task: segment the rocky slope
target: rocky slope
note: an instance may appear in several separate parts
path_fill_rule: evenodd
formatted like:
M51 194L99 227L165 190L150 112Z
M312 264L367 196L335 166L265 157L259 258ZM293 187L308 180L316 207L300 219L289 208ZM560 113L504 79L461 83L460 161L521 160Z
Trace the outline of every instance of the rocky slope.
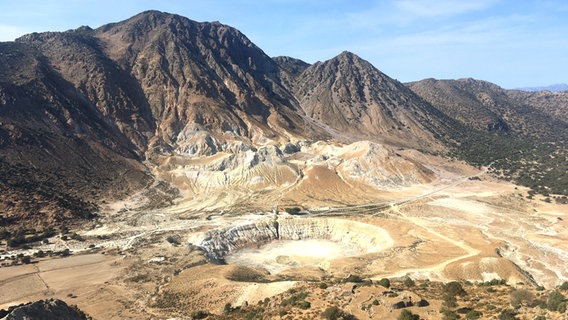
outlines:
M42 51L56 68L96 106L105 117L115 123L137 148L139 152L170 152L174 150L182 153L186 145L209 139L226 140L240 140L284 139L298 132L298 128L303 121L291 96L277 80L277 64L237 30L219 23L199 23L180 16L149 11L122 22L103 26L96 30L82 28L66 33L34 34L22 37L17 41L30 44ZM202 150L203 154L214 154L216 150Z
M529 105L551 116L556 119L561 120L568 124L568 91L560 92L543 91L531 92L527 92L516 90L508 90L507 95L518 104Z
M399 112L410 91L390 79L356 56L347 53L313 68L298 60L283 57L271 59L237 30L219 23L200 23L175 15L150 10L122 22L106 25L94 30L88 27L62 32L33 33L19 38L15 43L2 43L0 101L2 173L9 178L2 180L3 204L8 219L21 219L21 212L37 217L46 216L49 223L69 217L77 210L87 217L97 206L88 202L119 197L151 183L143 160L161 167L163 158L175 154L181 157L213 156L218 153L236 154L247 151L258 157L257 148L273 143L280 146L302 140L340 139L354 141L364 138L375 140L404 140L408 146L419 140L426 149L442 148L427 129L428 105L414 97L413 107ZM325 86L313 82L313 77L329 77L325 84L335 83L346 90L333 93L333 100L343 101L326 116L315 115L324 106L310 103L312 98L295 99L294 91L315 90L326 97ZM377 97L372 84L384 81L391 100L381 100L385 108L369 101ZM340 60L344 81L336 73L316 75L335 65ZM371 79L360 85L357 80L365 73ZM351 92L367 92L346 102ZM357 113L356 108L369 108L369 112ZM419 106L420 119L412 116Z
M535 107L538 98L531 100L527 97L535 97L543 94L522 93L515 91L506 90L489 82L471 79L444 80L427 79L407 84L411 89L437 108L471 128L493 132L512 133L516 135L538 139L542 141L552 142L568 136L568 126L566 122L551 115L551 111L540 110L547 107ZM548 104L550 109L561 108L558 100Z
M4 226L9 225L11 220L25 219L33 223L50 222L67 218L91 215L94 208L89 202L97 200L101 196L125 194L144 185L146 170L140 163L128 140L124 139L113 123L107 122L95 108L47 62L44 56L32 47L18 43L1 43L0 48L0 145L0 171L2 175L0 182L0 210L5 214L0 222Z
M359 139L364 138L377 141L382 141L428 151L437 150L440 146L439 137L457 129L450 119L416 95L402 84L382 73L368 62L349 52L345 52L327 61L315 63L299 73L304 68L301 64L293 70L289 61L285 70L292 70L288 76L295 80L291 88L307 115L340 133L343 138Z
M458 121L467 128L459 139L459 147L455 149L458 156L475 163L483 164L492 163L496 173L506 179L511 179L522 185L527 186L543 194L555 193L564 194L568 193L568 176L566 162L568 158L567 146L568 140L568 123L565 116L566 102L566 93L539 92L535 93L507 90L489 82L471 79L447 80L428 79L407 84L410 88L434 106Z

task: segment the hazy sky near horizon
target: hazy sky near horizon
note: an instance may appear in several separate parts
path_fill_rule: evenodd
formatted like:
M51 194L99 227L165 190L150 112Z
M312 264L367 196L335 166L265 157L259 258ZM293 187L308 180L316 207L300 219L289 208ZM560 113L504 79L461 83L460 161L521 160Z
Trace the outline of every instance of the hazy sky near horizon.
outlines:
M568 1L562 0L295 0L164 0L160 1L140 0L102 0L94 1L78 0L42 1L34 0L12 1L0 1L0 41L10 41L26 33L49 31L63 31L85 25L95 28L107 23L122 21L144 10L157 10L178 14L197 21L218 21L239 29L270 56L286 55L301 59L309 63L330 59L345 50L354 52L388 75L403 82L419 80L426 78L451 79L470 77L495 83L505 88L547 85L568 82Z

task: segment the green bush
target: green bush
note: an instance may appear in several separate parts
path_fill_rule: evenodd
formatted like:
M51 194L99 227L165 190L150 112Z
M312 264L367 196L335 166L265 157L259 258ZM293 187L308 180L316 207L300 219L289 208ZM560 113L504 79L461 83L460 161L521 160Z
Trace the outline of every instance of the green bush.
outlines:
M300 214L301 210L301 208L297 207L293 207L289 208L285 208L285 210L288 214L292 215L296 215Z
M455 320L459 319L459 315L454 311L446 309L442 309L441 312L443 316L442 319L445 320Z
M474 310L470 310L466 315L466 320L473 320L480 319L483 314L482 313L482 312Z
M283 307L290 306L299 306L308 295L308 292L301 292L299 293L293 294L293 295L286 299L281 302L281 306Z
M405 309L401 313L398 317L397 320L419 320L420 318L419 316Z
M563 314L566 312L567 308L567 303L568 302L564 301L560 303L559 302L557 309L557 311Z
M446 293L443 297L443 301L442 306L449 309L454 308L458 306L457 301L457 299L455 295L448 294Z
M408 277L404 280L403 284L407 287L413 287L415 284L414 280L413 280L409 277Z
M560 308L565 299L565 296L561 293L559 291L555 290L556 291L551 292L547 300L547 309L551 310L552 311L559 311ZM566 309L566 305L564 302L563 308Z
M530 291L523 289L516 289L511 292L510 297L511 301L511 305L516 308L520 307L523 303L530 304L534 301L534 296Z
M205 319L208 315L208 313L200 310L201 311L196 311L191 313L191 315L192 319Z
M502 310L498 318L500 320L514 320L519 319L516 317L516 313L513 310L507 309L503 310Z
M386 278L383 278L379 280L378 284L386 288L390 288L390 280Z
M322 314L322 317L327 320L340 320L338 319L347 320L356 320L357 318L351 314L346 312L342 310L337 307L333 306L334 307L329 307L324 310Z
M448 295L457 296L463 296L467 295L466 291L464 290L462 286L459 282L453 281L454 282L450 282L445 285L444 286L444 293Z
M352 274L343 280L346 282L359 283L363 282L363 279L358 275L354 275Z
M331 320L338 320L343 315L343 311L337 307L333 306L335 307L329 307L324 310L322 314L322 316L324 319Z

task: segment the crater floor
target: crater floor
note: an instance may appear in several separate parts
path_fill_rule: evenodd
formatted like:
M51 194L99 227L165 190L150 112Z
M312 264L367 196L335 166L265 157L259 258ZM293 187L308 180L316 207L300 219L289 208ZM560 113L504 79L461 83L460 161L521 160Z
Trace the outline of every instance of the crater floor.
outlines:
M274 274L291 267L301 267L312 266L325 269L336 259L360 255L364 252L359 248L354 245L329 240L315 239L305 239L303 240L275 240L256 248L244 248L231 253L225 257L225 261L229 264L235 264L259 268L263 268Z

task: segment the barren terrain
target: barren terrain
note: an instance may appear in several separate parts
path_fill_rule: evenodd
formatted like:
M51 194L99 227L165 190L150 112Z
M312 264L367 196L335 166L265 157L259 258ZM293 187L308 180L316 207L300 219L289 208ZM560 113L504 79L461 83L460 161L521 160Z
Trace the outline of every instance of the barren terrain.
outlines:
M120 202L109 203L101 217L79 233L85 241L64 240L58 235L30 250L8 250L1 257L69 248L73 256L62 258L41 258L28 265L0 267L0 308L41 298L56 297L76 305L98 319L150 318L172 316L187 316L190 311L199 309L222 315L225 305L244 306L283 293L308 281L343 278L354 274L366 279L409 277L413 279L439 281L464 280L475 282L504 279L511 284L520 283L552 287L567 280L567 246L566 205L548 203L539 198L527 199L527 189L492 178L485 168L477 168L412 151L396 150L372 144L326 145L320 143L303 148L301 153L281 156L274 154L252 164L236 160L234 155L219 155L196 160L172 159L156 169L156 174L183 191L169 206L153 207L161 192L142 192ZM376 159L378 150L384 150L382 164L372 169L363 165ZM294 216L282 211L280 205L303 208L301 214ZM223 252L213 260L227 260L225 265L208 262L212 252ZM221 169L215 164L226 160Z

